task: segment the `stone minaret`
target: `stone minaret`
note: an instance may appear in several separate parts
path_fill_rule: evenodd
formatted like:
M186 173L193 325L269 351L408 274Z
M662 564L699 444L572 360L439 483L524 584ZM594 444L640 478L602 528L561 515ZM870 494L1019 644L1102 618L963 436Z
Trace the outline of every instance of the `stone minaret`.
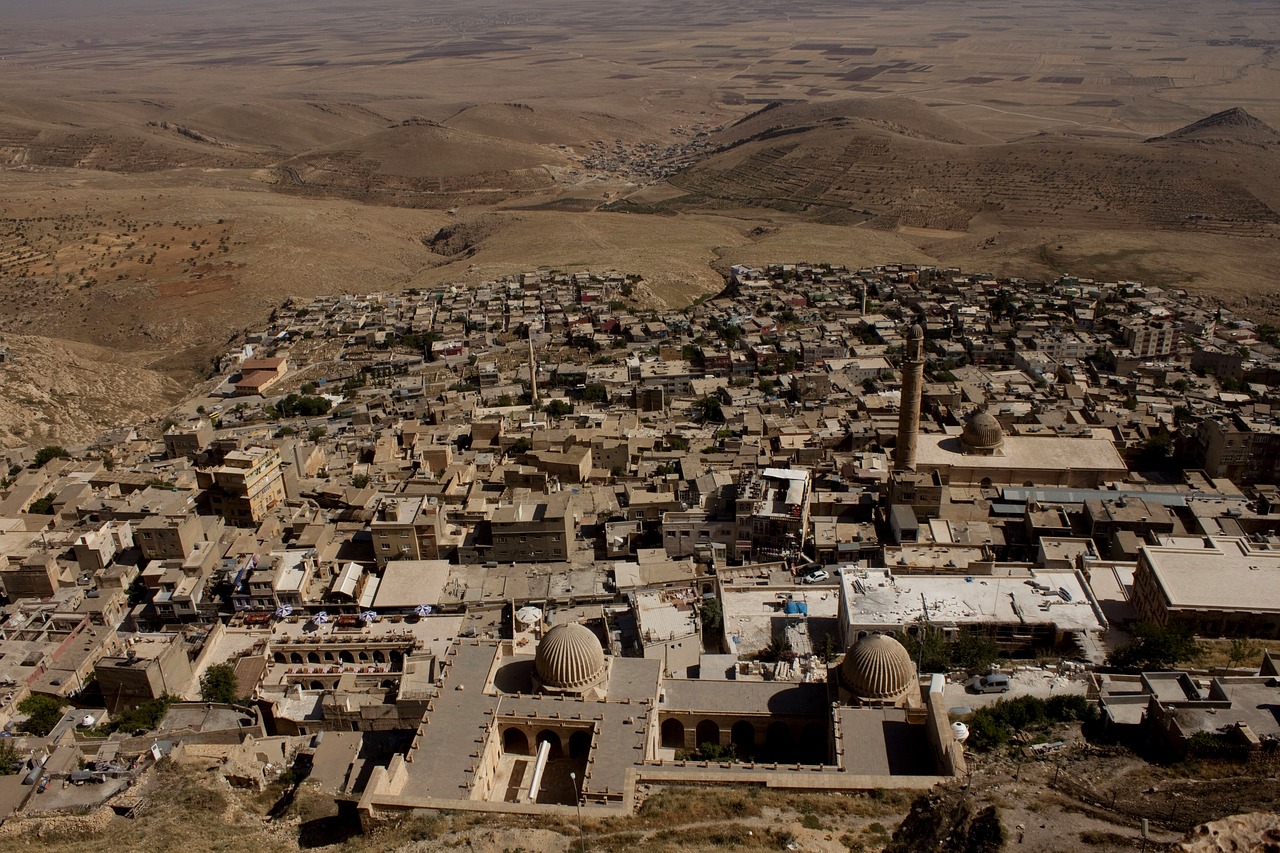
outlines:
M539 401L537 382L537 366L535 357L534 344L532 336L532 329L530 329L528 337L528 356L530 375L530 385L532 405L535 409Z
M904 361L902 367L901 400L896 448L894 456L894 471L914 471L916 467L916 451L920 420L924 362L923 349L923 329L917 324L911 327L907 337Z

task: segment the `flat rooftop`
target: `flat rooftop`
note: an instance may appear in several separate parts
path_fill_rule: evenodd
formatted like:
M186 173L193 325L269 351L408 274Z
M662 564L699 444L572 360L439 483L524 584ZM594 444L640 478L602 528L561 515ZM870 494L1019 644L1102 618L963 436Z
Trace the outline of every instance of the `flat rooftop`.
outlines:
M1141 547L1139 558L1151 567L1153 577L1172 608L1235 610L1254 612L1280 612L1280 551L1257 549L1243 538L1213 538L1206 540L1186 537L1168 540L1172 544Z
M962 453L959 439L945 434L920 434L918 438L916 462L919 469L944 466L999 470L1090 470L1115 471L1119 474L1127 473L1127 467L1111 440L1090 438L1004 436L1001 454L992 456L968 455Z
M842 582L849 607L852 627L873 629L894 628L926 618L934 622L957 624L1003 623L1052 624L1062 631L1103 631L1103 626L1096 615L1089 596L1076 573L1039 571L1032 576L1000 577L996 576L914 575L895 577L891 571L874 569L855 570L847 569L842 572ZM1067 591L1069 601L1059 593L1059 589Z

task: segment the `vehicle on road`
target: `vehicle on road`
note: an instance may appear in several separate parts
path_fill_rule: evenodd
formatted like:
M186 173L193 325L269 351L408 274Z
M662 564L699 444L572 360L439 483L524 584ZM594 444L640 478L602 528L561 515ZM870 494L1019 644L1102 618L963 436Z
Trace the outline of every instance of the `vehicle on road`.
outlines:
M824 581L830 579L830 572L820 569L804 577L802 582L806 584L816 584Z
M970 690L975 693L1007 693L1010 688L1010 676L1003 674L995 673L973 678L969 686Z

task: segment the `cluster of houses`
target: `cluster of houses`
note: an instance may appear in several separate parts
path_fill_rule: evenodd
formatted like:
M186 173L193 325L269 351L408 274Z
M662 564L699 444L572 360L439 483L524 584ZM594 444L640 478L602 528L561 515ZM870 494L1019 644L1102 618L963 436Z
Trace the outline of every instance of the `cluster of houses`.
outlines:
M924 786L963 768L937 685L880 637L932 629L988 635L1006 656L1049 654L1093 666L1133 622L1180 625L1205 636L1280 639L1280 516L1274 332L1184 293L1129 282L1023 281L901 264L855 271L820 263L733 268L723 292L679 311L645 308L643 280L620 272L533 272L476 286L288 302L223 360L222 372L160 427L115 430L87 448L12 448L0 493L0 721L19 731L23 698L42 694L73 705L90 690L106 716L167 696L199 700L201 673L228 660L256 714L179 727L198 743L226 743L243 772L245 742L282 737L332 771L322 784L375 812L446 801L631 804L637 782L704 778L790 784L788 773L830 772L833 787ZM352 771L349 738L379 731L413 735L369 772ZM688 760L708 741L757 759L707 767ZM57 744L84 757L105 747L68 721ZM120 741L107 762L146 760L151 743ZM517 790L525 761L550 773L546 790ZM478 721L480 751L456 754L457 728ZM0 778L0 804L32 801ZM1280 700L1273 676L1246 691ZM1259 741L1280 736L1259 717L1251 733ZM584 780L570 801L556 778ZM412 757L420 752L435 770L420 778ZM324 749L307 737L344 731Z

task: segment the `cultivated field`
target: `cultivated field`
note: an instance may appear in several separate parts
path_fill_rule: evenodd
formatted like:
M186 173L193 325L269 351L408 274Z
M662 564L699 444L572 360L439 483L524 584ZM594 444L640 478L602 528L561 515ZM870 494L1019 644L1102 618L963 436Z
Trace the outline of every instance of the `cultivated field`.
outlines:
M609 266L645 275L652 303L680 305L720 286L719 271L730 263L822 259L861 265L892 261L957 264L1001 274L1129 277L1202 289L1274 317L1273 284L1280 270L1275 47L1280 43L1280 2L1027 2L801 2L782 5L660 0L619 5L560 0L419 3L392 0L351 8L291 0L269 4L224 0L201 4L14 0L0 20L0 341L19 351L89 345L112 350L97 368L142 389L91 423L65 413L18 424L0 410L0 440L88 440L101 425L157 412L172 395L165 382L188 383L240 332L289 295L468 282L535 267ZM3 368L2 380L28 389L9 398L39 400L30 359ZM89 399L101 380L71 369L57 390L71 399ZM464 235L460 241L423 244L446 225ZM1204 127L1194 122L1239 107Z

